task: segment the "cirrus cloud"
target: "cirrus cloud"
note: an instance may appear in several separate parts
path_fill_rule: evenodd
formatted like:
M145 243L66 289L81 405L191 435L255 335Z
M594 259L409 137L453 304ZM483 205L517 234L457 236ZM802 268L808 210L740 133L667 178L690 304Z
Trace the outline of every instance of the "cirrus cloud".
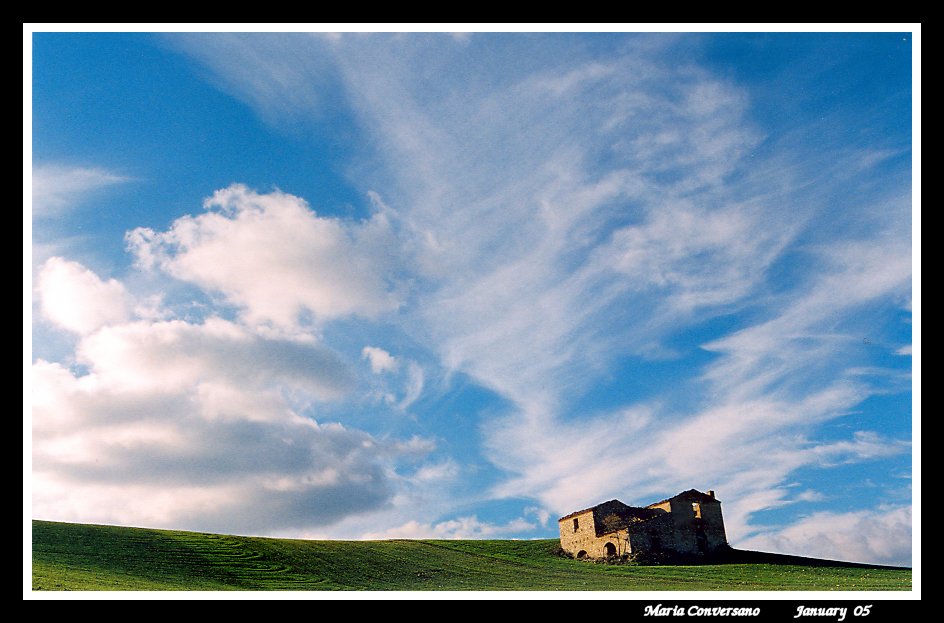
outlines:
M270 330L258 332L242 324L213 316L198 324L179 320L129 320L133 299L118 280L105 281L78 264L53 257L42 268L38 289L44 312L59 324L80 333L75 349L76 369L39 359L32 368L33 516L61 520L266 534L283 529L308 529L333 524L347 516L385 507L404 484L394 471L402 460L412 465L434 449L434 444L417 436L403 441L315 419L320 405L340 399L356 387L355 376L341 356L306 334L288 338Z
M69 207L73 206L97 189L129 181L129 178L98 167L78 167L47 163L35 165L32 172L32 201L33 215L41 217L54 215Z

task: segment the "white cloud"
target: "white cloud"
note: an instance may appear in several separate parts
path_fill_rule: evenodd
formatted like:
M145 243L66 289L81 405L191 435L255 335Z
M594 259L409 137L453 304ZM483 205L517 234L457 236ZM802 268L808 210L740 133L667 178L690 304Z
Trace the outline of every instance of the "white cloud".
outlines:
M425 383L425 374L422 367L415 361L401 357L395 357L381 348L369 346L362 349L362 359L368 359L374 377L369 382L373 388L371 394L374 398L383 402L400 411L406 411L422 394Z
M863 308L896 298L909 288L911 271L908 241L894 225L897 212L890 211L892 225L876 238L839 244L816 253L823 268L800 287L764 306L769 317L704 347L721 355L705 368L704 406L691 415L654 407L651 417L628 420L623 412L568 419L554 403L542 403L519 391L510 395L523 397L519 413L491 426L488 444L495 462L514 476L497 488L497 494L512 496L537 491L542 502L561 513L611 497L636 496L628 503L645 503L693 486L716 489L725 500L726 525L732 542L752 533L750 518L756 511L788 504L789 494L781 485L799 467L825 467L903 455L911 449L909 441L881 436L873 431L857 431L851 439L816 444L807 437L820 423L849 413L853 407L883 388L871 386L858 373L854 351L859 345L854 326ZM873 207L886 212L887 204Z
M726 354L708 369L706 376L720 391L733 396L747 396L767 391L772 387L787 382L794 391L808 393L837 378L835 363L840 356L847 355L856 341L836 330L840 322L853 323L857 312L867 305L886 298L893 298L910 289L911 280L910 242L892 229L891 233L869 240L836 244L819 254L818 261L823 262L823 269L814 276L810 285L792 294L792 299L775 307L771 318L703 346L707 350Z
M478 539L499 538L535 529L535 525L521 517L510 521L505 524L495 524L481 521L475 516L467 516L436 523L422 523L415 520L410 520L402 525L379 532L368 532L361 537L366 540L405 539Z
M444 38L419 36L404 38L371 35L345 38L328 47L309 38L273 42L261 37L180 37L181 45L265 116L312 86L299 77L330 57L356 112L361 115L390 171L382 203L374 192L375 204L396 221L408 266L424 284L419 299L405 319L450 368L460 370L517 402L535 399L541 385L552 402L582 387L618 353L646 349L699 310L738 304L751 294L781 247L803 220L755 201L749 193L724 187L724 177L737 171L740 158L764 138L749 121L747 93L692 66L666 67L653 53L631 49L606 61L561 51L551 40L528 41L529 54L545 54L544 70L532 73L512 63L502 67L469 63L467 53ZM256 79L279 61L292 68L285 82ZM515 55L518 41L498 35L490 39L505 54ZM457 66L464 77L461 89L452 79ZM296 102L297 111L309 109L309 102Z
M838 560L877 564L910 565L912 560L912 510L910 506L865 507L849 513L822 512L811 515L785 528L767 530L740 543L740 548Z
M883 437L872 431L855 431L852 441L841 441L812 447L808 452L815 456L820 464L827 466L839 463L848 463L898 455L906 452L910 449L911 443L905 440L891 440Z
M164 307L164 295L160 293L144 297L136 305L134 309L135 316L143 320L155 321L172 319L174 314L171 310Z
M384 350L377 347L367 346L362 349L362 357L369 360L372 372L376 374L380 374L386 372L395 372L399 366L397 359Z
M171 44L208 65L214 72L213 79L222 90L244 101L255 108L269 122L302 122L313 117L319 119L338 88L332 84L333 67L325 60L325 46L339 41L340 35L333 33L312 36L308 33L218 33L173 33L164 35Z
M528 515L533 514L538 520L541 526L546 527L551 517L551 515L549 511L543 508L537 507L526 507L525 510L525 514Z
M422 367L415 362L410 360L407 371L407 382L403 397L397 405L399 409L404 410L411 406L422 394L424 386L425 376Z
M912 356L912 345L906 345L899 348L895 351L895 354L903 356Z
M559 515L615 497L629 504L644 505L690 488L715 489L722 502L729 541L740 548L742 539L752 534L751 516L759 511L789 504L792 496L782 483L799 468L823 468L908 454L911 443L865 431L856 432L850 439L821 443L812 442L802 434L810 422L843 412L861 400L861 394L827 391L803 401L771 401L737 402L689 416L670 416L653 408L627 410L567 421L527 413L493 422L486 444L491 459L511 476L495 487L494 494L503 498L531 494Z
M336 423L320 423L308 416L317 414L318 403L304 400L306 416L293 405L299 391L316 400L336 398L351 388L352 376L336 354L315 343L262 338L231 322L214 318L199 326L176 321L108 326L80 341L77 354L90 371L80 376L58 364L39 361L33 366L33 513L36 518L259 534L282 530L324 529L349 516L387 506L401 485L394 471L401 460L411 464L434 449L430 441L415 437L407 440L381 439ZM440 465L439 476L448 476L448 465Z
M294 326L303 312L308 311L320 321L354 314L372 317L398 308L397 296L387 288L386 279L395 268L389 262L393 240L386 217L379 212L367 221L352 223L317 216L302 199L277 191L260 195L239 184L216 192L205 204L208 212L200 216L179 218L166 233L140 227L127 234L128 245L143 268L158 267L176 278L193 283L209 291L221 293L227 301L242 308L248 321L254 323L270 322L282 327Z
M92 371L97 383L124 391L164 390L175 391L205 382L225 382L241 388L269 388L276 384L300 388L321 399L335 399L354 388L353 375L337 354L321 345L311 341L265 338L235 323L218 318L210 318L203 324L191 324L183 321L139 322L106 327L82 340L76 350L76 357Z
M87 334L105 325L124 321L131 317L133 304L132 298L121 283L113 278L103 282L97 275L80 264L56 256L47 260L40 269L36 286L43 316L56 325L79 334Z
M807 489L796 495L795 498L797 501L804 502L818 502L826 500L828 498L820 492L811 489Z
M755 207L734 204L707 208L687 200L660 206L644 224L620 229L614 232L610 243L595 251L597 261L627 275L635 288L660 290L668 296L669 309L684 312L741 301L763 279L763 273L796 230L786 226L775 231L768 228L766 215Z
M32 182L32 204L34 217L52 216L67 208L75 205L89 196L93 191L109 186L130 181L128 177L118 175L105 169L90 167L73 167L51 164L41 164L33 167Z
M409 478L413 483L440 483L453 480L458 476L460 470L458 464L451 459L447 459L438 463L423 465Z

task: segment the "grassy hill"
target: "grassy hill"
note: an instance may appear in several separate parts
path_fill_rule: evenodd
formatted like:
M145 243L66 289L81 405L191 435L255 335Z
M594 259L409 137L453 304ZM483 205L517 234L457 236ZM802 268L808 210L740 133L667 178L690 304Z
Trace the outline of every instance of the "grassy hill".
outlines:
M205 590L494 590L566 591L583 590L911 590L911 570L840 563L751 552L737 552L724 564L688 566L661 565L657 566L609 565L568 559L557 555L558 540L474 540L314 541L245 537L185 532L33 521L33 590Z

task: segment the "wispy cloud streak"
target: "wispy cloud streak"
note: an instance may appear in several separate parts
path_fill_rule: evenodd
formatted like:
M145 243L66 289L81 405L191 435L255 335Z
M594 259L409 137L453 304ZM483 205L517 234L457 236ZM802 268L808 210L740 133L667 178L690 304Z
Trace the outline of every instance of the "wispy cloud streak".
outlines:
M50 217L85 200L91 193L102 188L130 181L131 178L97 167L74 167L56 164L38 164L33 166L32 187L32 204L34 217Z

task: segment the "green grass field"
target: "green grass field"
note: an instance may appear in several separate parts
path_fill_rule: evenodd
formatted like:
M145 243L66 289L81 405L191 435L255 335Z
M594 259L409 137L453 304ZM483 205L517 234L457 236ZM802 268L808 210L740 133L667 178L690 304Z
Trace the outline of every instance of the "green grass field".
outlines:
M737 590L754 591L789 590L911 590L911 569L832 565L819 561L745 552L742 558L751 562L689 566L659 565L655 566L609 565L568 559L557 555L558 540L478 540L312 541L245 537L185 532L33 521L32 589L45 591L160 590L190 591L257 590L334 590L585 591Z

